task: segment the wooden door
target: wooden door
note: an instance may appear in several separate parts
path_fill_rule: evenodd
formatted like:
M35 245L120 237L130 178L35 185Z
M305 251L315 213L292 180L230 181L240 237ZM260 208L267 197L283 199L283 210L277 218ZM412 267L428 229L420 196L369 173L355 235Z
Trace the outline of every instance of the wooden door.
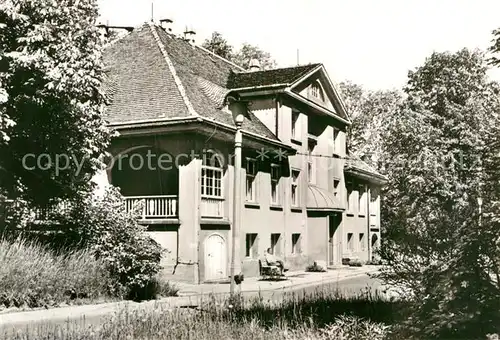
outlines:
M211 281L225 279L227 278L226 267L227 269L227 254L226 243L224 239L220 235L214 234L207 238L205 242L205 281Z

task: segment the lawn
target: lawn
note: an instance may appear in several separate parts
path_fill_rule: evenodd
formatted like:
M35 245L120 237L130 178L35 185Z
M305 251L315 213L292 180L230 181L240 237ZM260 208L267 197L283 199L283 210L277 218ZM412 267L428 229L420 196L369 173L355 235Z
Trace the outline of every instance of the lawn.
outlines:
M286 295L279 301L266 301L261 298L246 300L240 298L232 299L220 299L213 296L206 297L205 301L197 309L170 309L159 303L147 309L137 310L122 310L97 327L74 322L63 326L31 326L15 334L3 334L5 340L52 339L80 340L91 339L247 339L264 339L268 340L279 339L369 339L374 340L383 339L402 316L402 302L387 301L376 295L369 294L352 298L344 298L335 291L318 291L306 296Z

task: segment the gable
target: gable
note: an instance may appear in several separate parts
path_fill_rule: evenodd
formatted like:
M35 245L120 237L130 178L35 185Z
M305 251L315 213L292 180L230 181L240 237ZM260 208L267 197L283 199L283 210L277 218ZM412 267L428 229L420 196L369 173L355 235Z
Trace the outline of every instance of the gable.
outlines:
M330 110L336 112L332 102L332 98L330 98L325 90L325 85L318 79L311 79L311 80L303 84L303 89L299 93L299 94L321 106Z
M349 117L343 100L338 91L325 70L324 65L322 67L306 75L294 83L291 87L291 91L298 94L312 103L316 104L340 117L349 121Z

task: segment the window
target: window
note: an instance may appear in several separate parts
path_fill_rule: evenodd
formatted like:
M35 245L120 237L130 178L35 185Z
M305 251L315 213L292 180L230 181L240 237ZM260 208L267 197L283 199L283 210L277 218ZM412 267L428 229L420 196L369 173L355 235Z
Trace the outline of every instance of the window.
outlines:
M312 84L310 89L311 93L312 96L322 101L324 101L324 95L320 84L318 83L320 82L316 82Z
M313 154L312 156L314 149L314 145L313 143L309 143L308 150L308 161L307 165L308 177L308 182L314 184L315 182L315 173L316 175L315 166L315 160Z
M347 249L352 252L354 251L354 246L353 241L354 243L353 237L353 233L348 233L347 236Z
M354 211L354 199L353 184L352 182L348 182L346 183L347 191L347 212L352 214Z
M365 185L359 185L359 191L358 195L359 201L359 215L365 216L366 215L367 199L367 190Z
M378 200L379 194L377 190L375 189L371 189L370 192L370 215L375 216L379 213Z
M333 191L335 196L338 197L340 196L340 181L336 179L334 179L333 182Z
M252 159L247 159L246 168L246 200L250 202L256 202L257 198L256 189L256 184L257 166L256 161Z
M301 133L299 117L300 117L300 112L293 110L292 113L292 138L298 140L302 139L301 138Z
M280 170L279 166L275 164L271 164L271 204L274 205L279 205L280 203L279 185L280 177Z
M299 206L299 179L300 171L298 170L292 170L292 174L291 193L291 202L292 206L297 207Z
M208 154L204 155L203 160L201 180L201 193L203 197L207 197L222 198L222 178L223 174L222 163L219 155L215 153L211 152Z
M339 130L335 128L333 128L332 137L333 151L336 155L337 154L340 152L339 147L339 138L338 140L339 134Z
M293 233L292 236L292 254L297 254L301 253L301 234L299 233Z
M277 233L273 234L271 234L271 246L272 254L278 255L276 254L281 254L281 250L280 243L281 234Z
M359 233L359 240L360 250L363 251L366 249L365 240L365 234L363 233Z
M258 257L257 238L257 234L253 233L247 233L246 236L246 252L245 256L251 258L256 258Z

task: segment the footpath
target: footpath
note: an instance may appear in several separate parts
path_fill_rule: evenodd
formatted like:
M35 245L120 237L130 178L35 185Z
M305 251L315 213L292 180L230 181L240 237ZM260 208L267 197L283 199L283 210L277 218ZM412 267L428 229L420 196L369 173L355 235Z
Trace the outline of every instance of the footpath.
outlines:
M223 297L229 294L229 283L193 285L195 284L176 283L180 289L177 297L170 297L159 300L140 302L125 301L92 305L74 306L40 310L0 314L0 335L4 332L23 328L29 325L41 325L58 324L63 325L69 322L73 322L96 325L106 321L110 317L120 311L138 311L150 308L156 308L159 304L163 308L169 308L196 307L211 294ZM378 271L379 266L349 267L344 266L322 273L288 272L284 281L264 281L257 278L246 278L238 288L245 297L250 297L263 292L270 294L298 291L304 288L332 284L356 277L362 278Z

